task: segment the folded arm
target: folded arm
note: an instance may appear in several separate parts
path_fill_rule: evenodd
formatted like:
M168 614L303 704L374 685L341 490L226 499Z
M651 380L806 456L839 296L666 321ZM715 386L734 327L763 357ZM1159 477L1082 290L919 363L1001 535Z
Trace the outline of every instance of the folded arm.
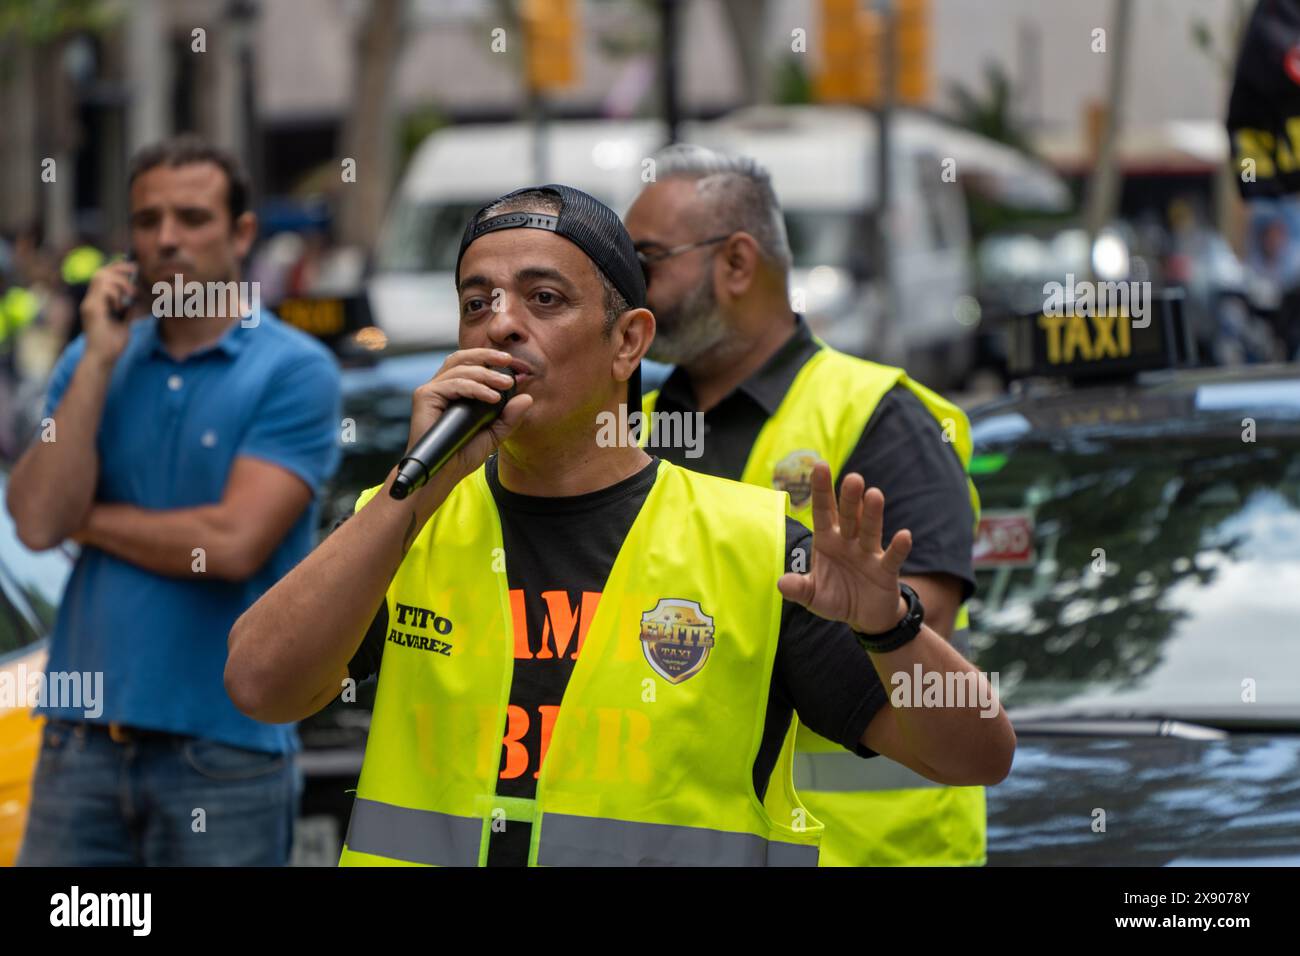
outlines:
M95 504L90 508L85 523L73 537L84 545L93 546L153 572L174 577L212 578L231 581L245 580L262 567L310 503L313 492L301 478L286 469L251 456L241 456L235 459L222 499L215 504L179 509L151 509L125 504Z

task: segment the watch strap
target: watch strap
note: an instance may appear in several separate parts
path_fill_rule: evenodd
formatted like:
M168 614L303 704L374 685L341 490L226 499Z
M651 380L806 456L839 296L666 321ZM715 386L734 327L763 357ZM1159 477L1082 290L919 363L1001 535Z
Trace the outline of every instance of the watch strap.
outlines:
M891 630L878 634L863 634L854 630L853 634L866 651L873 653L884 653L897 649L915 638L920 632L924 618L924 609L915 590L905 583L900 582L899 586L901 594L907 602L907 611L901 621Z

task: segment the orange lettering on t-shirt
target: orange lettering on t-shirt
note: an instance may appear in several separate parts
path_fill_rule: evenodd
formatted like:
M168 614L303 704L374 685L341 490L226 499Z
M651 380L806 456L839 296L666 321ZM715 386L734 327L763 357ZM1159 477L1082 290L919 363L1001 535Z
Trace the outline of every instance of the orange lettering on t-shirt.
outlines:
M532 660L533 656L530 649L528 637L525 598L523 589L511 589L509 593L512 623L514 635L514 659Z
M507 730L502 742L506 752L506 764L499 774L500 779L512 779L520 776L526 771L529 761L529 755L526 746L521 742L528 731L529 719L527 712L517 705L509 705Z
M583 592L580 609L570 606L567 591L556 590L541 593L547 609L543 624L542 644L536 659L551 659L557 656L562 657L569 651L576 625L577 641L570 659L578 658L591 622L594 616L601 596L600 592ZM555 648L554 654L550 646Z
M533 774L534 778L538 777L548 751L552 732L559 709L559 705L539 705L539 710L541 717L540 752L538 768Z

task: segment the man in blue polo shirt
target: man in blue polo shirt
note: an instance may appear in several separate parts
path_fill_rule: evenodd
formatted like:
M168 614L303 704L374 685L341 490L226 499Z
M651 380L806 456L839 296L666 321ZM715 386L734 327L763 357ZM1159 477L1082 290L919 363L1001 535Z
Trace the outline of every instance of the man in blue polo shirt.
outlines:
M193 137L181 137L142 150L130 167L130 230L135 263L118 262L97 270L80 310L85 333L68 347L51 376L42 431L12 471L7 503L23 543L40 550L72 537L82 548L61 605L47 665L48 673L103 674L103 694L92 710L65 699L45 699L38 709L47 718L20 865L274 865L287 863L300 786L292 756L299 748L294 726L259 723L238 712L223 688L227 635L238 616L311 549L319 489L337 465L340 392L337 365L326 348L252 305L261 298L240 281L240 266L257 232L246 180L234 157ZM126 320L114 317L133 302L139 316Z

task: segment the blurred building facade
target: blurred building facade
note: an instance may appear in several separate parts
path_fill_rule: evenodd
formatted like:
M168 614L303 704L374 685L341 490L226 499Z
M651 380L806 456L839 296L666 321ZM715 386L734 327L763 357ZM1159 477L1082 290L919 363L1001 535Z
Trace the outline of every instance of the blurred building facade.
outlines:
M178 129L194 129L246 156L264 193L283 193L324 162L337 162L358 85L358 32L374 0L103 0L108 26L42 45L18 44L0 81L0 101L9 134L0 139L0 228L11 232L39 219L52 243L70 242L78 231L100 235L111 245L120 238L125 216L124 162L134 148ZM1110 29L1111 3L1058 0L931 0L926 4L930 108L949 110L953 83L979 89L989 62L998 63L1013 85L1015 114L1049 158L1066 167L1088 161L1090 128L1104 95L1108 57L1094 50L1096 29ZM506 120L527 116L530 102L520 67L523 39L512 0L410 0L404 11L399 52L392 66L391 108L400 118L425 113L435 122ZM1131 139L1170 140L1202 155L1221 147L1211 129L1224 114L1229 76L1194 39L1198 25L1225 46L1242 0L1143 0L1136 4L1123 123ZM775 95L773 84L754 81L791 62L809 76L818 70L820 0L679 0L679 103L684 116L708 116ZM657 113L656 55L660 14L653 0L573 0L581 11L577 83L546 98L552 116L612 116ZM58 173L53 184L39 179L43 159L54 159ZM802 52L792 50L799 30L806 31Z

